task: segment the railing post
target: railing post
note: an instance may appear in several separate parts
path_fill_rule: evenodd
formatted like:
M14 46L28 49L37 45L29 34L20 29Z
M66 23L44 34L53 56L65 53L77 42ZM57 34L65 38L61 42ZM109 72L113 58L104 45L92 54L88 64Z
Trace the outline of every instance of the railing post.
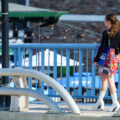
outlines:
M54 49L54 75L53 77L56 81L57 79L57 51L58 50Z
M82 96L82 62L83 56L82 49L79 49L79 83L78 92L78 96Z
M68 49L66 49L66 88L69 93L69 81L70 69L69 64L70 54L70 50Z
M50 52L51 52L49 48L48 57L48 75L50 75L50 63L51 59ZM52 95L52 91L54 91L48 86L47 85L48 91L48 95Z
M76 54L76 49L74 49L74 53L73 58L74 61L73 66L73 75L75 73L76 69L75 70L76 64L75 62L76 58L77 55ZM73 96L76 96L78 93L78 88L76 91L75 86L75 78L73 76Z
M91 94L88 93L88 49L86 49L86 94L87 96Z
M14 67L17 67L18 57L18 53L17 55L18 51L17 48L14 48Z
M60 72L61 71L60 75L61 79L63 75L62 74L63 70L61 69L63 68L62 63L64 62L62 62L63 50L61 48L61 65L60 70L61 68Z
M54 72L53 77L56 81L57 79L57 49L54 49ZM56 95L56 93L57 92L53 91L53 94Z
M41 49L41 72L45 73L43 72L45 72L45 66L44 68L45 64L44 62L45 60L45 56L44 55L45 49ZM44 93L44 82L41 82L41 86L40 84L41 88L41 92Z
M18 63L17 67L22 67L22 49L20 48L18 48Z
M118 91L117 92L119 100L120 98L120 68L119 66L118 75Z
M91 85L92 89L91 93L92 91L91 95L94 96L95 96L95 70L96 68L94 64L93 63L95 52L93 48L92 50L92 87Z
M49 50L48 53L48 75L50 75L50 49L47 50Z
M29 69L32 69L32 49L29 48ZM32 78L29 78L28 85L29 83L29 88L32 89Z

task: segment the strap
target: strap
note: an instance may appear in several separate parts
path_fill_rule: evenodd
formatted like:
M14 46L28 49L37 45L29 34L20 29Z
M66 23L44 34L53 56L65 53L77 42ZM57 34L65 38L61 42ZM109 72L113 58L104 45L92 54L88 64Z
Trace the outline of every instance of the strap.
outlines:
M109 35L108 37L108 47L110 47L111 46L110 41ZM109 31L110 30L106 31L109 32Z
M108 38L108 47L112 46L111 45L110 42L110 38ZM108 56L109 54L109 62L110 60L110 50ZM110 65L108 68L110 69Z
M110 47L111 46L109 37L108 39L108 46Z

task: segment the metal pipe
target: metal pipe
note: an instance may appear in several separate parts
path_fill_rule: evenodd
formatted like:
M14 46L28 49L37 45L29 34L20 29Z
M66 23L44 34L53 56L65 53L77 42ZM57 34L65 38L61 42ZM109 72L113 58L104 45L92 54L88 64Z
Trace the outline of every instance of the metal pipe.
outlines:
M37 91L29 89L21 88L12 88L0 87L0 95L6 95L19 96L17 95L21 96L25 95L23 96L28 96L36 98L44 103L50 108L51 108L52 111L57 113L61 113L61 111L57 104L51 100L48 96L46 96L43 94Z
M7 69L4 68L0 69L0 75L9 76L18 76L31 77L44 82L48 84L50 86L58 92L56 93L58 93L62 96L66 103L69 107L72 113L76 114L80 114L80 111L77 105L71 96L67 91L65 88L52 78L45 74L41 72L33 70L20 68L9 68Z
M12 48L17 49L15 48L19 49L17 48L23 49L21 48L27 49L31 48L29 49L36 49L34 48L38 49L36 48L41 49L42 48L47 49L51 49L55 48L60 49L68 49L66 48L70 49L72 48L75 49L87 49L85 48L90 49L95 49L97 45L100 45L98 44L94 43L96 44L90 43L81 43L83 44L79 43L75 44L73 43L61 44L63 43L58 44L54 43L43 43L37 44L39 43L34 43L30 44L32 43L22 44L17 44L13 43L15 44L10 44L9 47ZM1 49L1 45L0 43L0 47Z
M8 0L3 0L0 2L2 2L1 6L2 10L2 68L8 68L9 66L9 42L8 38L9 34L9 25L8 10ZM2 102L0 102L1 103L3 104L3 111L4 109L9 110L10 102L10 96L3 96L3 98L1 98ZM3 75L2 80L3 87L4 86L8 86L9 82L9 81L8 77L4 77Z
M8 25L9 27L8 13L8 0L2 0L2 67L4 68L8 68L9 66L9 43L8 38L9 30ZM3 77L2 83L4 84L8 84L9 82L8 81L8 77Z

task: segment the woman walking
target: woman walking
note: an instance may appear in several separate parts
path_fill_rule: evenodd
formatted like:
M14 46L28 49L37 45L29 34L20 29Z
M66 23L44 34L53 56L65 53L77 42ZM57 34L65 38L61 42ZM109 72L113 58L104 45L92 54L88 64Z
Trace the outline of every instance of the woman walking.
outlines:
M107 28L107 30L103 31L102 38L102 40L98 51L96 56L94 60L94 65L97 66L97 61L98 63L99 59L105 48L106 46L107 48L110 41L110 50L109 54L107 58L104 66L99 68L99 73L101 76L102 86L100 94L96 104L95 103L95 108L104 110L104 103L103 99L105 95L107 88L108 83L109 85L110 92L112 99L112 105L109 110L115 112L113 111L118 111L120 108L120 107L119 103L117 99L116 88L114 80L114 75L117 71L119 67L120 59L120 25L118 20L117 19L116 15L112 14L107 14L109 15L106 15L104 23ZM103 70L104 68L108 68L109 70L109 74L104 73Z

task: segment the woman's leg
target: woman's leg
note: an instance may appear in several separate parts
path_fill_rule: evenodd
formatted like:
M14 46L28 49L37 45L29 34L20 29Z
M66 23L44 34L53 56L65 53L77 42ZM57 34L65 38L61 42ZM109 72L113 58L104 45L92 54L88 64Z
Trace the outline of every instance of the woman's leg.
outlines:
M101 76L102 86L101 91L99 97L95 106L96 109L102 109L103 111L104 107L104 103L103 99L105 95L107 89L108 81L108 75L103 75Z
M110 93L112 94L116 94L116 88L114 80L114 74L110 74L112 75L109 75L108 82L110 89Z
M108 83L108 75L103 75L101 76L102 86L101 90L98 100L104 101L103 100L103 99L105 95L107 89Z
M102 86L101 91L106 93L107 88L108 84L108 75L103 75L101 76Z
M111 97L112 97L112 101L113 103L111 108L110 111L118 111L118 110L120 107L119 103L117 99L116 88L114 80L114 74L110 74L112 75L109 75L108 81L110 89Z

